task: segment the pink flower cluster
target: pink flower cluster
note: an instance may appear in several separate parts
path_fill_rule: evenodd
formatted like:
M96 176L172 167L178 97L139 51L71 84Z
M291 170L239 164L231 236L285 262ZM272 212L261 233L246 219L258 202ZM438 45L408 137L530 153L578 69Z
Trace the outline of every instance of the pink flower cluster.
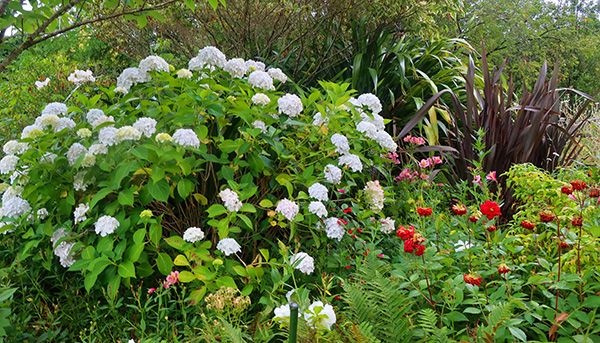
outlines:
M411 143L415 145L424 145L426 142L424 138L420 137L413 137L410 135L409 135L403 138L403 140L404 142Z
M424 168L426 168L432 166L437 165L442 163L442 158L437 156L433 156L432 158L423 159L418 163L419 167Z
M398 154L395 152L391 153L391 152L386 155L387 154L382 154L381 157L385 159L392 160L390 161L397 165L400 164L401 164L401 162L398 158Z
M396 182L398 182L408 180L412 182L415 182L419 177L424 180L428 180L430 176L424 173L420 173L416 171L411 172L410 168L406 168L395 178Z
M173 271L166 277L166 281L162 285L164 289L168 289L172 285L176 284L178 281L179 271ZM152 288L148 289L148 294L151 294L157 290L157 288Z

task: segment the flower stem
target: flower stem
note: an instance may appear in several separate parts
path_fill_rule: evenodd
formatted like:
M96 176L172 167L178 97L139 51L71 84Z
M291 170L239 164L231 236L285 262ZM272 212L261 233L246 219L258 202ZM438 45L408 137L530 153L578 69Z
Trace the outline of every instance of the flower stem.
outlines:
M427 268L425 268L425 262L424 257L425 256L421 255L423 263L425 275L427 286L428 288L429 298L428 300L430 304L434 307L435 303L434 304L433 299L430 285L428 277ZM434 309L435 311L435 308Z

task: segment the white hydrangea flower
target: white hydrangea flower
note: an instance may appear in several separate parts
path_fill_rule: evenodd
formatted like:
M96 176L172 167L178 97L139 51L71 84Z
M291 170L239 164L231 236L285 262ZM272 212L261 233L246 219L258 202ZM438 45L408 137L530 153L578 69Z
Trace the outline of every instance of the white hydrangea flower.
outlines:
M99 142L104 145L108 147L108 146L112 146L118 144L119 141L116 137L117 129L111 126L107 127L103 127L99 132L98 137Z
M324 172L326 180L334 184L339 184L341 181L342 173L341 169L333 165L329 164L325 167Z
M265 134L267 133L267 129L266 124L262 121L256 120L258 121L254 121L252 124L254 128L257 128L261 130L261 133Z
M309 306L308 310L304 313L304 317L310 327L314 329L318 327L324 327L328 330L331 330L331 328L336 322L337 318L332 306L328 304L324 304L320 301L316 301ZM317 314L317 308L320 308L320 310Z
M366 93L361 95L357 99L361 106L367 106L369 109L373 114L377 114L382 111L382 106L380 101L376 95L370 93Z
M31 207L29 203L18 195L14 195L9 192L5 192L2 197L2 209L5 216L13 218L18 218L24 215L30 211Z
M229 256L233 254L241 252L241 246L232 238L225 238L221 240L220 240L217 245L217 249L227 256Z
M179 129L174 133L173 138L174 142L184 147L190 147L199 148L200 144L199 139L197 135L193 130L189 129Z
M78 143L74 143L69 149L67 153L64 155L66 155L69 162L70 166L74 166L79 157L86 153L87 153L87 149L82 144Z
M176 74L178 77L179 78L186 79L190 79L193 75L193 74L190 70L183 68L184 69L180 69Z
M127 91L134 85L140 83L149 81L149 77L146 73L142 72L139 68L134 67L132 68L127 68L123 70L121 74L117 78L117 85L116 83L117 88L121 88Z
M65 129L72 130L76 125L76 124L72 119L64 117L61 117L53 128L53 132L56 133L60 132Z
M334 217L332 217L324 220L325 227L326 233L328 238L334 239L338 239L338 241L341 241L345 233L345 229L340 223L339 219Z
M234 191L228 188L220 192L219 195L223 201L225 205L226 208L231 212L235 212L239 211L242 207L243 205L239 199L239 195Z
M165 133L160 133L155 136L156 141L157 141L161 143L170 142L174 141L173 140L173 139L169 134Z
M133 125L134 128L141 132L144 136L149 137L150 137L156 132L156 128L157 122L155 119L147 117L144 117L137 119L135 123Z
M279 109L278 109L280 113L285 114L293 118L302 112L303 106L301 99L297 95L291 94L287 94L282 97L278 99L278 105Z
M395 220L392 219L388 217L384 218L386 219L379 221L381 222L380 231L386 234L389 234L395 231Z
M319 183L314 183L316 184L311 185L308 189L309 196L318 200L323 201L327 201L329 200L328 195L328 188L323 185Z
M371 139L374 140L376 139L378 130L377 128L373 123L366 121L363 120L357 124L356 128L358 132L365 133L366 136Z
M102 144L93 144L89 149L89 153L93 155L106 154L108 153L108 151L107 147Z
M42 208L37 211L37 219L42 220L46 219L49 215L49 213L47 209L46 208Z
M14 155L7 155L1 159L0 162L0 174L8 174L12 173L15 169L20 158Z
M77 85L79 85L86 82L95 82L95 76L94 78L92 71L88 70L84 71L80 70L76 70L68 76L68 81L75 83Z
M6 188L4 192L3 198L4 200L4 197L16 197L14 196L20 197L22 193L23 189L22 187L13 185Z
M3 147L3 151L8 155L15 155L22 154L28 151L30 147L29 143L21 143L15 140L11 140L7 142L6 142L4 146Z
M279 324L280 323L284 322L289 321L289 320L291 316L291 311L289 303L281 306L274 309L274 320L277 320Z
M116 218L107 215L103 215L105 216L100 217L94 225L96 234L98 234L103 237L113 233L119 227L120 223Z
M475 246L467 241L463 242L464 241L460 240L455 244L455 251L458 252L462 251L466 249L468 250L469 249Z
M315 268L314 263L314 259L305 252L300 252L295 254L290 257L290 265L299 270L303 273L308 275L312 273Z
M76 209L74 211L74 223L76 224L85 221L87 218L86 213L90 210L89 203L86 204L80 203Z
M397 150L398 146L394 140L386 131L381 130L377 132L377 136L375 137L375 141L384 149L389 152L393 152Z
M45 107L42 111L41 116L46 115L46 114L59 116L60 115L66 115L68 112L68 108L65 104L57 102L53 102L45 106Z
M22 130L21 137L22 139L31 138L36 138L41 136L45 134L42 127L34 124L32 125L27 126Z
M29 168L30 167L26 165L22 167L22 170L15 170L11 176L10 177L11 184L15 184L15 180L18 185L25 185L28 183L29 179L28 174Z
M336 147L335 152L337 152L341 154L345 154L349 153L350 149L349 143L347 138L343 135L336 133L331 137L331 141Z
M226 62L224 67L224 71L228 72L232 77L237 78L242 78L245 76L247 68L244 60L240 58L233 58Z
M94 166L96 162L96 159L95 155L88 152L86 152L80 166L85 168Z
M381 116L377 114L372 114L372 117L365 113L361 113L360 115L363 121L368 122L374 125L377 129L378 130L385 130L384 118Z
M225 55L217 48L212 46L208 46L199 50L198 55L189 62L189 70L198 70L206 67L210 68L215 67L223 68L227 60Z
M119 93L125 95L129 93L127 89L123 87L115 87L114 91L115 93Z
M97 120L106 116L102 110L98 109L90 109L87 114L86 117L87 122L91 124L95 122Z
M323 125L326 127L328 127L329 119L327 116L323 117L323 116L320 112L316 112L313 117L313 120L312 125L316 126L320 126Z
M72 249L75 244L74 242L63 241L57 244L59 240L66 237L70 237L70 234L67 233L65 228L60 228L54 232L51 238L52 243L54 248L54 254L59 257L60 263L63 267L68 268L75 262L74 257L74 253L72 253Z
M280 213L281 214L287 219L290 221L293 221L299 211L299 206L294 202L286 198L279 202L276 208L276 212Z
M41 115L35 119L35 125L40 127L41 128L45 129L49 127L53 127L57 124L59 120L58 116L54 114L50 114L46 113L46 114Z
M183 240L192 243L194 243L203 239L205 236L204 232L199 228L197 227L190 227L185 231L183 236Z
M325 218L328 214L328 212L325 206L322 202L318 201L312 201L314 202L310 202L308 209L310 213L312 213L316 215L320 218Z
M74 175L74 179L73 183L75 191L85 191L89 185L94 183L95 181L95 177L94 177L90 180L86 182L85 179L86 174L86 170L83 170Z
M384 191L380 184L378 180L373 181L368 181L363 191L364 191L366 199L366 203L370 205L372 210L379 212L383 209L385 197L384 196Z
M44 163L53 164L54 160L57 156L56 154L50 152L46 152L40 159L40 163Z
M127 140L140 140L142 135L142 133L138 130L132 126L124 126L120 128L115 132L115 139L119 141L120 142Z
M92 136L92 131L86 128L82 128L77 131L77 136L80 138L84 139Z
M270 99L266 94L262 93L256 93L251 99L253 103L253 104L258 105L264 105L262 106L269 104L271 100Z
M256 70L263 71L264 71L266 67L264 63L252 60L247 60L245 63L247 70L247 71L251 72Z
M248 82L251 86L262 89L267 90L274 90L273 80L267 72L257 70L250 73L248 78Z
M169 65L162 57L156 56L149 56L139 62L139 67L140 71L144 74L150 71L169 72Z
M49 84L50 80L50 78L47 78L43 81L37 81L34 83L37 89L40 90Z
M347 166L355 172L359 172L362 171L363 167L362 163L359 156L352 154L344 154L339 157L338 165Z
M91 123L93 129L95 129L99 126L103 124L108 122L110 123L114 123L114 119L113 116L108 117L108 116L103 115ZM113 124L112 124L104 127L103 128L115 125Z
M275 80L277 80L281 82L281 83L285 83L287 80L287 76L283 73L281 69L277 68L271 68L266 72Z

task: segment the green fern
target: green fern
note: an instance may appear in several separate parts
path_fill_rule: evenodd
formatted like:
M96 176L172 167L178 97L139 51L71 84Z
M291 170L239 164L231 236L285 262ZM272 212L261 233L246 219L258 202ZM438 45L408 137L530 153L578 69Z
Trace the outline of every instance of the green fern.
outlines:
M497 331L500 326L504 324L507 320L511 319L513 315L512 310L513 302L500 302L500 303L493 305L491 310L487 318L488 322L486 326L479 327L477 333L478 341L489 342L493 342Z
M434 342L441 343L452 342L448 337L450 331L446 326L438 327L438 321L437 314L431 309L424 309L419 312L419 317L418 321L423 333L423 338L422 342Z

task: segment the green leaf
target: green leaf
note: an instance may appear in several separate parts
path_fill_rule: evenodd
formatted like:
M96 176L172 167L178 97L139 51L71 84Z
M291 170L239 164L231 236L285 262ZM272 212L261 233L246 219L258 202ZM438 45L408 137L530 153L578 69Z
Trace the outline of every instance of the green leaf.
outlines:
M210 218L212 218L218 216L222 214L227 213L227 209L222 205L218 204L214 204L206 210Z
M154 245L158 245L162 236L162 227L159 223L155 223L150 227L149 236L150 240Z
M216 9L218 5L218 0L208 0L210 4L214 11L216 11Z
M241 219L248 227L250 230L254 229L253 223L247 216L242 214L238 214L237 217Z
M226 287L230 287L235 289L239 289L238 288L233 278L229 276L222 276L216 280L216 283L219 288L224 286Z
M464 310L463 313L473 314L477 314L481 313L481 310L477 308L473 307L469 307Z
M182 250L184 246L184 242L181 236L172 236L171 237L165 238L165 242L170 246L176 249L181 250Z
M109 194L113 192L112 190L107 188L103 188L95 194L90 202L90 209L93 209L95 205Z
M188 271L182 271L179 274L178 279L180 282L185 283L187 283L196 280L196 276L192 273Z
M126 206L133 206L134 200L134 195L132 190L130 189L126 189L122 191L121 191L118 196L118 200L119 204Z
M180 196L185 199L191 192L194 186L193 182L187 179L180 179L177 185L177 190Z
M547 270L551 269L550 268L550 264L546 260L542 258L538 258L538 259L540 266Z
M157 257L157 264L159 271L160 272L164 275L168 275L172 272L173 263L169 255L165 253L160 253Z
M221 173L222 173L224 179L227 180L233 181L235 176L235 172L233 168L227 166L223 166L221 169Z
M468 318L464 315L462 313L455 311L451 311L453 312L450 312L445 316L449 319L454 322L459 321L468 321Z
M135 278L135 267L132 261L123 261L118 267L118 274L123 278L131 278L129 277Z
M248 273L246 269L242 266L238 265L233 267L234 271L240 276L244 277L248 277Z
M256 213L256 209L252 204L248 203L244 203L240 210L241 212Z
M164 179L162 179L157 182L150 181L148 185L146 186L149 190L151 195L156 199L160 201L167 202L169 197L170 190L169 183Z
M508 327L509 330L513 336L524 342L528 341L527 340L527 337L525 333L520 329L516 327Z
M594 296L590 296L586 299L584 301L582 306L584 307L593 308L600 308L600 296L592 295Z
M136 21L137 19L138 27L140 28L144 28L147 24L147 19L146 15L142 15L144 14L137 16Z
M98 276L98 274L94 272L90 272L86 274L84 282L84 286L87 292L88 291L89 292L95 284Z
M141 228L136 231L133 236L133 240L136 245L138 245L143 244L146 233L146 229L145 228Z
M189 262L185 256L180 254L181 255L176 256L175 261L174 259L174 264L177 266L188 266L190 265Z
M255 153L251 153L247 155L248 159L248 163L250 167L254 170L258 172L262 172L264 169L264 163L262 159L257 155Z
M269 208L273 206L273 203L268 199L262 199L259 204L260 206L265 208Z

